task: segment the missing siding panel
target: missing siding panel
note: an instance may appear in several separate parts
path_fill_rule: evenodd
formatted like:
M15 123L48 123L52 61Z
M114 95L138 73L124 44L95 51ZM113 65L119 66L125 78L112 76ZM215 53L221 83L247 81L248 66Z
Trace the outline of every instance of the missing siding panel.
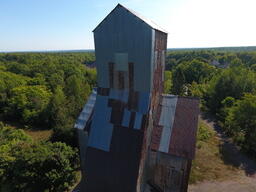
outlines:
M147 121L148 115L143 115L142 119L141 130L144 131L145 130L147 125Z
M128 68L129 67L128 71L129 69L129 90L132 91L134 90L134 63L129 63L128 66L129 64Z
M129 127L129 128L133 128L134 126L136 116L136 112L131 112L130 120Z
M128 109L131 110L137 110L138 108L139 93L138 92L134 92L130 91L129 93L128 104Z
M117 107L113 107L112 111L111 112L111 116L110 123L114 124L115 125L121 125L122 123L124 111L124 109L120 108L118 108L118 105Z
M124 89L125 87L125 75L123 71L118 71L118 89Z
M109 96L110 89L108 88L104 88L98 87L97 90L97 94L101 95L102 96Z
M123 109L127 106L126 105L124 102L114 99L108 99L108 107L115 108Z
M114 63L113 62L109 62L109 87L112 88L114 87Z

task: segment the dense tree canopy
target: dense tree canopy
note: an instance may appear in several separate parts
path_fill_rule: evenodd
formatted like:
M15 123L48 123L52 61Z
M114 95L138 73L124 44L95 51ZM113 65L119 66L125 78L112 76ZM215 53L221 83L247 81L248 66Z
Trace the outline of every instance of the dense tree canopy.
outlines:
M50 139L41 143L35 141L22 130L15 128L11 128L0 123L0 191L66 191L76 180L76 173L78 158L78 153L76 148L77 144L77 139L75 135L74 123L93 87L96 86L96 70L86 66L93 63L95 59L93 53L11 53L9 54L0 54L0 121L17 125L26 130L53 130Z
M222 51L214 50L208 50L196 50L174 51L170 52L167 57L167 65L166 69L172 69L172 93L182 95L195 96L201 98L201 110L211 112L217 117L220 124L225 132L234 138L234 139L243 149L251 154L251 155L256 156L255 146L256 147L256 123L256 110L255 106L256 98L256 52L230 51L227 48Z
M23 130L4 127L2 123L0 123L0 191L7 187L9 191L65 191L75 180L76 176L75 171L77 167L78 159L76 150L75 150L63 143L56 142L56 143L45 142L41 143L35 142L29 136L25 134Z
M256 157L256 95L250 94L245 94L243 98L241 100L237 100L228 110L227 116L226 116L224 125L225 131L226 131L230 134L235 137L235 138L242 146L245 150Z
M27 125L32 128L35 127L45 127L45 129L53 129L58 137L54 136L55 140L67 141L67 137L71 138L68 142L74 144L72 137L69 137L68 134L73 135L73 129L74 122L92 89L96 84L96 70L92 68L87 67L86 64L91 64L95 59L93 53L15 53L11 54L0 54L0 117L4 120L15 121ZM61 137L63 130L65 137Z
M76 143L75 133L73 127L75 121L92 89L96 84L96 70L91 67L95 60L94 53L66 53L18 53L0 54L0 121L7 123L13 122L18 123L22 128L54 130L50 141L36 142L21 129L11 128L0 123L0 190L21 191L65 191L75 180L75 171L77 167L77 150L75 149ZM256 157L256 121L256 53L250 49L232 51L228 49L205 49L191 50L173 50L167 53L164 89L166 93L199 97L201 101L201 109L215 115L226 133L233 137L236 142L247 152ZM209 136L204 129L199 129L199 139L203 140Z

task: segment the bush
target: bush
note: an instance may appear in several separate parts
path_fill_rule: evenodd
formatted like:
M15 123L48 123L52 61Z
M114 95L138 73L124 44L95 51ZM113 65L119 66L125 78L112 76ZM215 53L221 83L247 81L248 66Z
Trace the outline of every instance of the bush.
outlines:
M57 142L56 143L46 142L41 143L33 142L31 138L24 133L24 131L1 126L0 131L0 186L7 186L13 191L66 191L76 180L76 171L78 163L77 151L63 143Z
M251 155L256 157L256 139L255 141L256 135L256 95L250 94L245 94L245 95L241 100L237 100L234 105L230 108L229 112L225 120L225 130L227 130L235 139L242 147L245 150L251 154Z
M197 135L197 140L200 141L205 141L209 139L214 135L214 131L209 129L207 125L205 123L201 122L199 124Z

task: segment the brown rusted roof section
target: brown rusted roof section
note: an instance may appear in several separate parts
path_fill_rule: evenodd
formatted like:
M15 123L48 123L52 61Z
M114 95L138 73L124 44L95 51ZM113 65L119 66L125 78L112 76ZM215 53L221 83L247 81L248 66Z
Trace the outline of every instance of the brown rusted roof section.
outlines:
M196 134L197 130L198 123L199 107L199 100L197 99L191 98L179 97L177 102L175 116L170 142L169 153L174 155L179 156L186 158L193 159L195 155Z
M167 114L169 117L174 116L173 125L170 125L171 129L171 133L170 140L169 149L168 153L176 156L183 157L189 159L193 159L195 155L195 151L196 137L198 123L199 107L199 99L195 98L187 97L183 97L179 96L177 100L176 108L174 114ZM151 150L156 151L160 151L160 143L163 138L161 137L163 130L163 126L159 125L160 114L162 113L161 106L160 104L157 112L157 116L154 117L154 126L152 134L151 146ZM164 95L162 96L168 98L168 95Z

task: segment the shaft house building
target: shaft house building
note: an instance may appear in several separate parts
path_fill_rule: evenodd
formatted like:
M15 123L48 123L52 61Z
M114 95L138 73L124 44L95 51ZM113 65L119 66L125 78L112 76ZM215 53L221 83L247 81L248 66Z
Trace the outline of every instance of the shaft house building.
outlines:
M147 192L151 191L174 192L182 192L187 190L191 162L194 157L197 125L199 111L198 107L199 99L163 94L164 75L167 40L167 32L152 22L142 17L138 14L118 4L114 9L94 30L97 77L97 88L93 91L77 121L75 126L78 130L81 161L85 183L83 191L88 192Z

